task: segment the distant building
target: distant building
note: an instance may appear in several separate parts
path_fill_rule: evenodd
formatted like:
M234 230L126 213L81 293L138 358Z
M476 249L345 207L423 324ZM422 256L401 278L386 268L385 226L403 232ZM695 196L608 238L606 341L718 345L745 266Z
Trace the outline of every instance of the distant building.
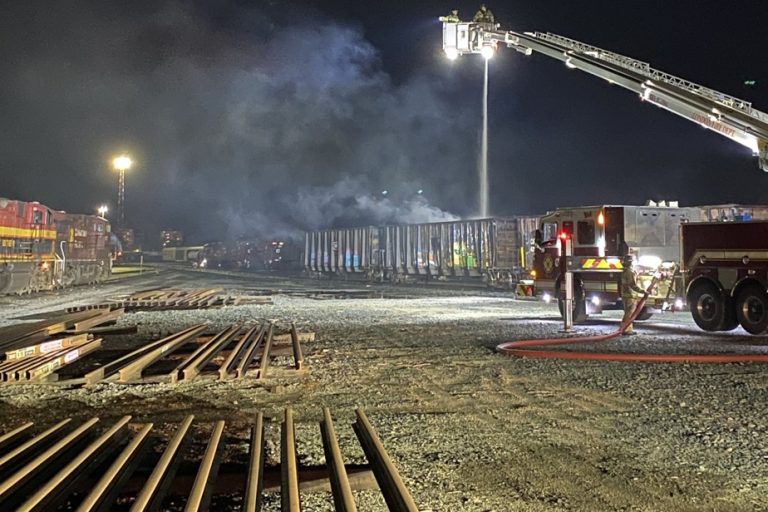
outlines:
M163 230L160 237L161 239L161 245L163 248L170 247L178 247L182 246L184 241L183 232L178 230Z
M134 230L130 228L119 228L115 230L115 231L122 244L123 251L125 252L133 250L135 247L135 241Z

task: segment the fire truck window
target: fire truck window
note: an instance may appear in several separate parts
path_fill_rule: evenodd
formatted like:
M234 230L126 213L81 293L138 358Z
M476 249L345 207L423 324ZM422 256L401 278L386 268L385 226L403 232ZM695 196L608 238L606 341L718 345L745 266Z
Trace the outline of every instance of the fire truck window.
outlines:
M593 220L586 220L584 221L579 221L577 224L577 239L579 245L594 245L595 241L595 226Z
M557 238L557 223L544 223L541 230L542 232L542 238L544 242L558 239Z

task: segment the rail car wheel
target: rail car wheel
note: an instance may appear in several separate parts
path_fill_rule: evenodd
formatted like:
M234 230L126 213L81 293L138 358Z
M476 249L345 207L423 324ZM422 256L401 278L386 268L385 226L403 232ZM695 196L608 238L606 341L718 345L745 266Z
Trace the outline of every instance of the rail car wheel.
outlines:
M712 332L722 330L728 326L729 315L727 311L729 305L718 288L713 283L707 282L702 282L695 286L689 293L688 302L690 306L692 316L696 324L703 330Z
M736 318L738 322L745 330L751 334L760 334L764 332L768 329L768 294L759 286L755 285L745 287L738 295L735 304L735 308Z

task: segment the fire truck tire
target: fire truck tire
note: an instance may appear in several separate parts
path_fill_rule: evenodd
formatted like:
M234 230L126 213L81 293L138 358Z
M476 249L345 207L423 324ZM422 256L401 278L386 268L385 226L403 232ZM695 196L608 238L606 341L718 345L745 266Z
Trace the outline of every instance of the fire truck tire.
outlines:
M654 314L653 309L647 306L644 306L642 311L640 312L636 318L637 321L642 321L649 320L653 315Z
M738 322L745 330L751 334L761 334L768 329L768 296L761 286L754 285L750 285L741 290L736 298L735 307L736 318Z
M695 323L703 330L712 332L727 329L730 317L728 311L730 304L717 287L711 282L706 281L698 284L690 290L688 298L691 313Z

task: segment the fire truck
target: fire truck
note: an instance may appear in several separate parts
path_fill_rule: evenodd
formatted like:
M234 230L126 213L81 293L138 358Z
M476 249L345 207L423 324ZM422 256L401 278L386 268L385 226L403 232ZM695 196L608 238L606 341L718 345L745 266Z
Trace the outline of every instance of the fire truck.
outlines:
M683 225L681 229L681 273L683 277L688 304L695 323L705 331L725 331L735 329L739 324L750 334L763 334L768 328L768 221L742 222L694 223Z
M535 251L532 273L537 293L546 301L557 300L562 314L563 310L564 279L566 271L574 272L574 322L583 322L590 313L600 313L603 308L618 307L621 299L621 275L623 268L623 256L630 253L634 255L642 286L647 287L655 272L663 269L674 277L680 254L679 228L682 224L701 220L701 208L682 208L673 203L669 206L649 202L648 206L601 205L558 209L543 216L534 237ZM649 319L654 310L663 308L665 302L674 305L682 286L678 279L671 278L658 284L649 298L645 309L637 319ZM564 242L568 239L572 240L573 256L568 259L564 253Z
M535 52L561 61L570 69L579 70L593 75L638 94L641 100L650 103L718 133L748 148L758 159L760 168L768 173L768 114L753 107L749 102L653 68L649 63L638 60L552 33L532 32L521 33L499 29L499 24L482 22L461 22L451 16L440 18L443 23L443 48L447 58L454 59L463 54L481 54L487 59L493 55L498 46L504 45L528 56Z

